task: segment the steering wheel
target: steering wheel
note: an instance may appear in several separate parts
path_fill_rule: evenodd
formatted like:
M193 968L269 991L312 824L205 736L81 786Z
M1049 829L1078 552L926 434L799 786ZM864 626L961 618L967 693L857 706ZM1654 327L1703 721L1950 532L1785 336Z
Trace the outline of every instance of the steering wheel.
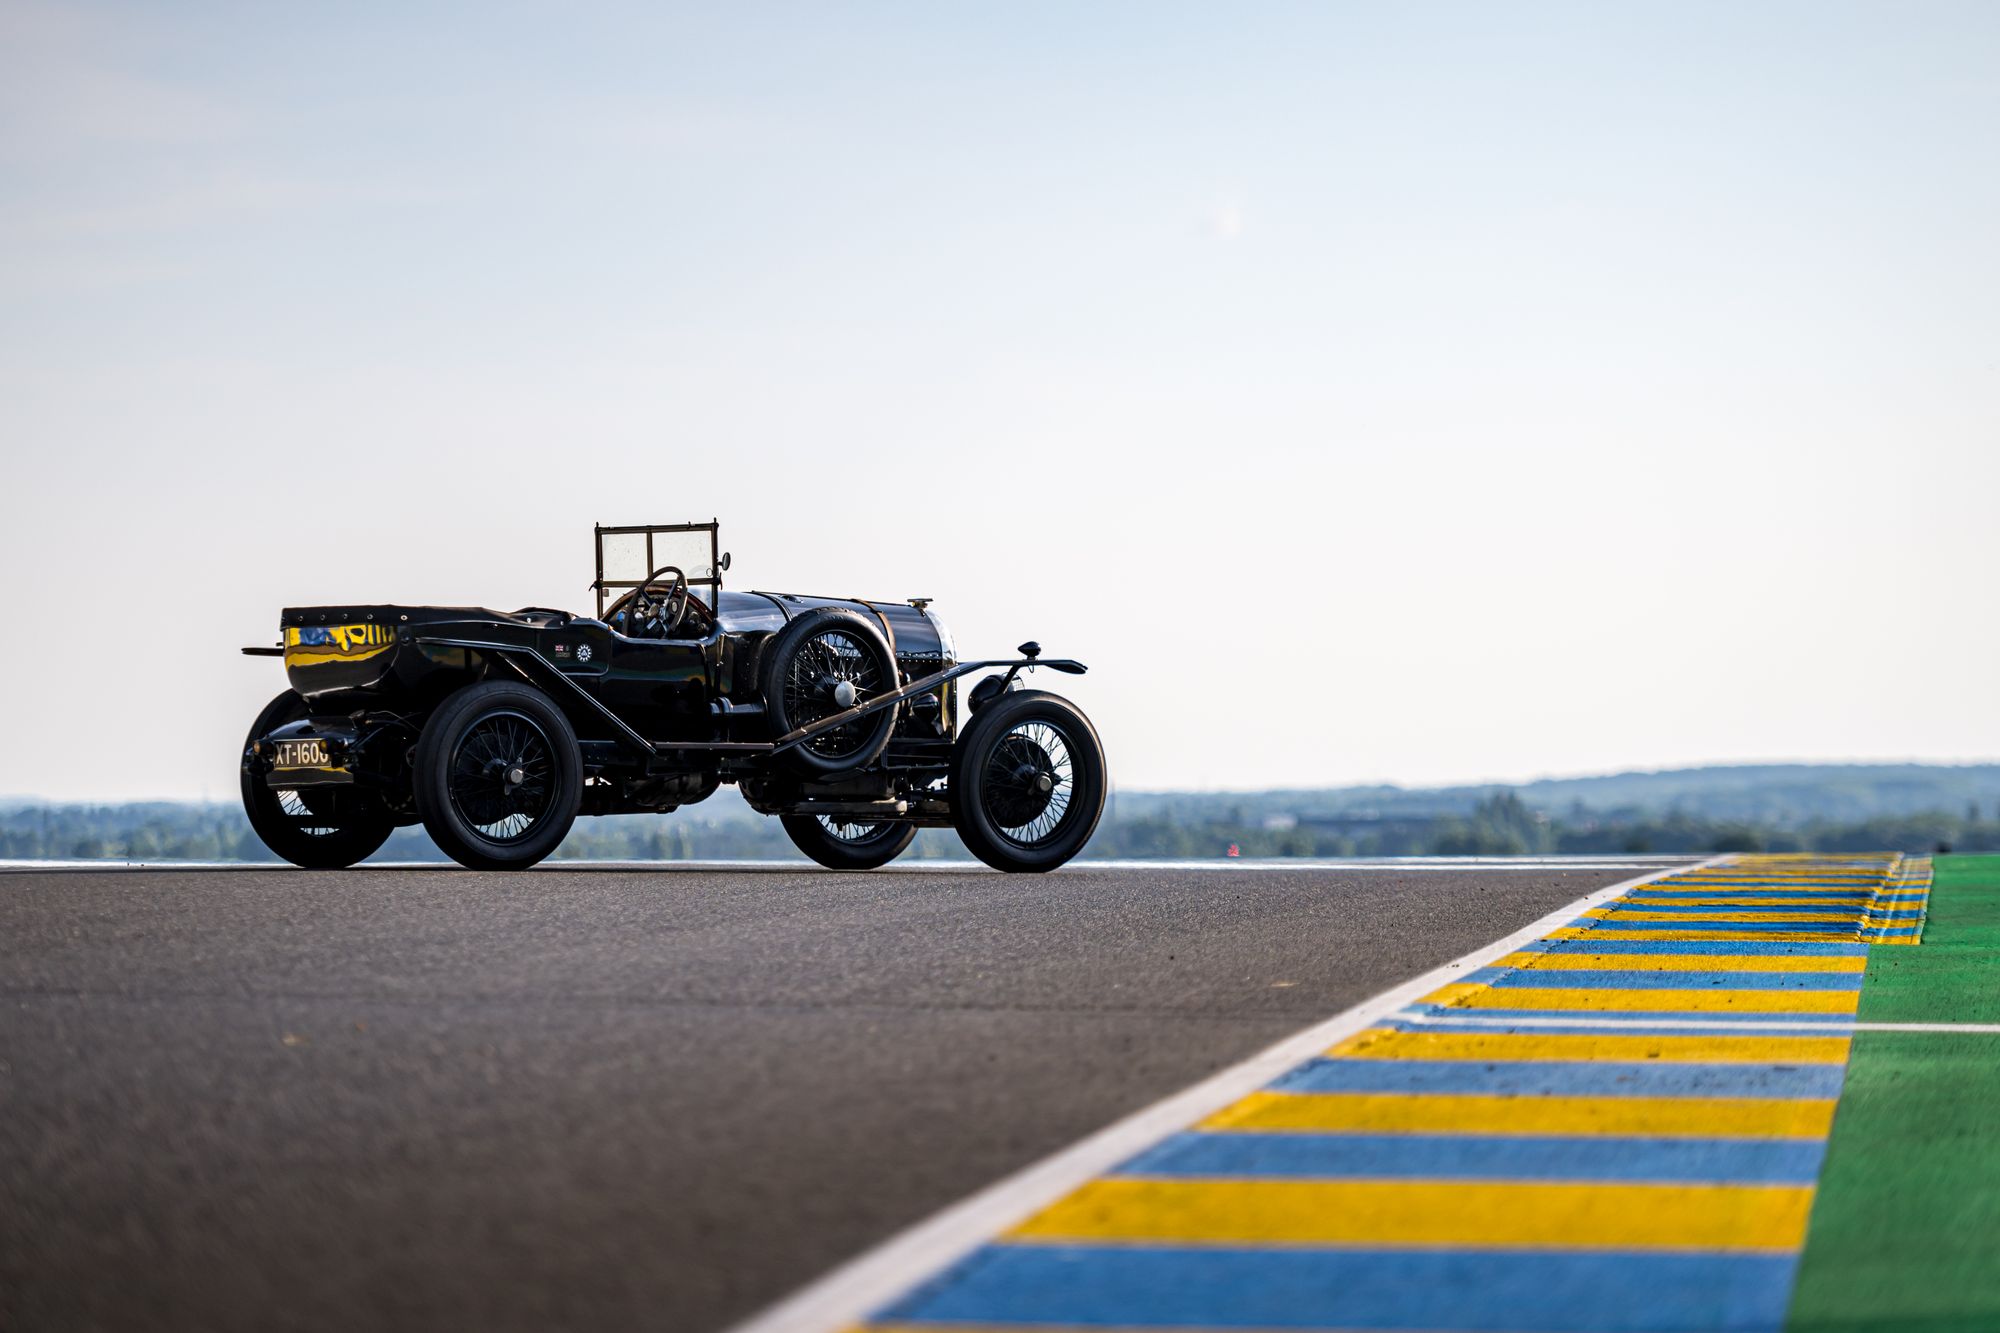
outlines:
M627 626L636 626L645 621L660 620L662 636L669 636L680 627L688 612L689 600L688 580L677 566L665 565L655 571L634 590L626 609ZM656 602L649 595L662 576L671 573L674 577L668 582L665 597Z

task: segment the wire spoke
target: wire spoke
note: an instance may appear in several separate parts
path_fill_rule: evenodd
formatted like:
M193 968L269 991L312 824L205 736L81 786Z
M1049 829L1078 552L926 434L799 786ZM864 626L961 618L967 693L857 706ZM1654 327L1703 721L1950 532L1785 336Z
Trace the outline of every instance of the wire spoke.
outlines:
M540 826L553 808L554 748L540 727L530 717L509 711L489 714L476 720L461 739L451 761L447 785L451 803L485 840L497 843L519 842Z
M830 627L802 643L789 661L782 686L787 720L794 726L806 726L845 710L834 699L834 689L843 682L852 686L858 703L882 690L881 668L863 643L845 630ZM805 747L828 759L839 759L860 750L880 723L870 716L847 722L804 742Z
M888 827L875 822L859 822L834 816L819 815L818 820L832 837L846 844L862 844L873 840L890 831Z
M314 803L302 792L296 789L277 789L274 794L282 814L304 834L314 837L327 837L341 832L341 826L337 821L334 807L338 804L336 795L330 792L319 794L317 800L324 809L314 809Z
M1006 839L1028 849L1046 844L1067 828L1071 818L1075 788L1075 765L1069 736L1056 724L1038 720L1018 724L1001 737L989 753L982 770L981 798L986 812Z

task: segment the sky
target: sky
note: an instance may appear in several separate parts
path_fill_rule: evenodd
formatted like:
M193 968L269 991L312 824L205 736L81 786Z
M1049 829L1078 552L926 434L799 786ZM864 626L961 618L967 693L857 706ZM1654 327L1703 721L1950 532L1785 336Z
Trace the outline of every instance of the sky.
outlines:
M1757 759L2000 758L2000 538L2000 7L1985 4L475 5L0 4L0 564L12 625L0 666L0 793L78 800L231 795L242 734L283 674L237 647L273 641L280 606L360 600L589 608L592 524L720 519L732 586L935 601L967 655L998 655L1029 636L1092 669L1060 684L1095 718L1124 789L1445 783Z

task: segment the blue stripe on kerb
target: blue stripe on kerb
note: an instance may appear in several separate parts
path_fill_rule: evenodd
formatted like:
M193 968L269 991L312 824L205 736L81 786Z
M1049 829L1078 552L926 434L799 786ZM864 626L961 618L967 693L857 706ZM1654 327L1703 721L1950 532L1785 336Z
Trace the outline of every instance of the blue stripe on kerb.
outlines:
M1122 1165L1113 1174L1121 1176L1515 1180L1749 1184L1810 1184L1816 1179L1825 1150L1824 1139L1731 1139L1385 1133L1364 1134L1188 1132L1177 1135Z
M1794 899L1810 899L1819 903L1833 899L1866 903L1872 896L1867 889L1737 889L1699 889L1693 885L1677 885L1671 889L1635 889L1617 901L1621 903L1653 903L1675 899L1755 899L1780 903Z
M1866 956L1867 946L1849 941L1643 941L1565 939L1540 941L1522 946L1516 953L1601 953L1605 952L1728 956L1733 955L1845 957ZM1597 924L1595 919L1584 919L1583 925Z
M1458 1330L1462 1333L1683 1333L1691 1328L1776 1333L1784 1317L1798 1256L1700 1253L1369 1250L992 1244L873 1316L877 1322L997 1323L1182 1328Z
M1399 1012L1415 1015L1449 1015L1499 1021L1520 1019L1551 1020L1588 1018L1616 1020L1623 1027L1662 1024L1713 1023L1721 1024L1766 1023L1808 1028L1818 1026L1851 1026L1856 1020L1854 1013L1742 1012L1725 1010L1699 1011L1601 1011L1552 1009L1464 1008L1434 1004L1414 1004Z
M1869 899L1863 898L1850 903L1699 903L1689 903L1666 900L1643 900L1620 899L1604 905L1608 910L1641 910L1652 913L1728 915L1778 913L1830 915L1852 913L1862 908Z
M1292 1070L1268 1085L1272 1091L1302 1093L1479 1094L1513 1096L1682 1096L1751 1098L1822 1099L1838 1096L1845 1070L1840 1064L1764 1065L1749 1063L1689 1063L1650 1061L1460 1061L1454 1060L1318 1058Z
M1492 1011L1442 1010L1434 1006L1418 1010L1406 1010L1379 1021L1377 1026L1400 1032L1427 1032L1482 1033L1494 1035L1681 1036L1712 1037L1738 1035L1768 1037L1802 1036L1843 1037L1851 1035L1854 1016L1830 1016L1831 1024L1804 1024L1787 1015L1761 1016L1753 1020L1768 1025L1746 1029L1725 1019L1709 1021L1709 1015L1698 1016L1709 1026L1664 1020L1651 1016L1620 1016L1615 1026L1575 1021L1596 1016L1588 1014L1566 1015L1558 1011L1496 1013Z
M1855 921L1793 922L1763 922L1707 921L1695 916L1683 921L1632 921L1613 918L1586 918L1570 922L1571 928L1613 932L1635 931L1640 932L1682 931L1709 934L1737 934L1752 936L1761 933L1779 933L1837 935L1851 937L1856 926ZM1727 914L1728 908L1711 909L1713 914Z
M1695 885L1701 887L1724 885L1733 889L1859 889L1882 883L1882 874L1869 871L1852 875L1824 875L1815 879L1787 875L1773 879L1767 875L1733 875L1713 877L1706 875L1675 875L1670 879L1657 879L1648 885L1648 889L1659 889L1668 885Z
M1480 968L1465 978L1466 983L1483 983L1499 988L1525 988L1651 990L1716 988L1748 990L1861 990L1863 973L1776 972L1675 970L1671 971L1626 970L1544 969L1513 967Z

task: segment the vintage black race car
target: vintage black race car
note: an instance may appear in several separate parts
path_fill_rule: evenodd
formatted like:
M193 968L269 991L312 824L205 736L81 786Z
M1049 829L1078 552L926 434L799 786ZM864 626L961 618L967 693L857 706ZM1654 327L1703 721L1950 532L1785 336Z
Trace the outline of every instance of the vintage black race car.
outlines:
M284 658L290 684L253 723L242 757L242 794L251 824L274 853L303 867L347 867L379 849L395 827L421 822L439 847L463 865L484 869L526 868L554 851L578 815L671 811L735 782L752 808L777 816L799 849L829 868L873 869L907 849L919 827L955 827L970 852L1003 871L1048 871L1075 856L1096 829L1108 788L1103 748L1090 721L1066 698L1022 688L1021 674L1041 667L1081 675L1081 663L1044 659L1031 641L1015 659L964 662L925 598L902 603L722 590L728 563L713 523L597 528L597 614L387 605L285 608L280 645L242 651ZM966 693L967 725L958 725L960 680L993 669Z

